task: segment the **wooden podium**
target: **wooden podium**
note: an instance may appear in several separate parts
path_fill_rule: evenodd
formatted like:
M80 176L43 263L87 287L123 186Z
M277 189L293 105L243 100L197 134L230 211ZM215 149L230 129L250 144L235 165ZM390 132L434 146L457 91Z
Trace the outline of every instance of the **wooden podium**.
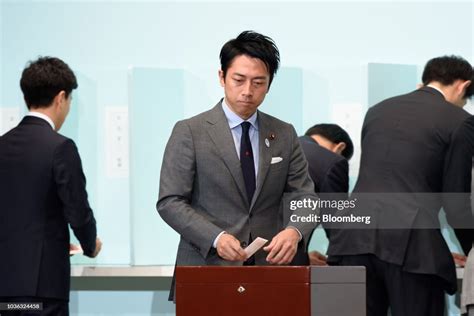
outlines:
M216 316L238 316L265 315L272 316L287 315L310 316L310 267L275 267L263 266L229 267L204 266L200 267L176 267L176 316L197 316L195 315Z

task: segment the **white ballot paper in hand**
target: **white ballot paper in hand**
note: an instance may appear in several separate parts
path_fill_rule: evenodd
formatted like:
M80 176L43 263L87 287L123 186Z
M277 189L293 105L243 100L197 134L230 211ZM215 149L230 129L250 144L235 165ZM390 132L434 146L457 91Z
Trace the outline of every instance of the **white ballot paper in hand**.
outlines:
M257 237L249 246L244 249L244 250L247 255L247 259L250 257L261 248L269 241L265 239L260 237Z
M69 255L83 254L83 250L80 245L70 245Z

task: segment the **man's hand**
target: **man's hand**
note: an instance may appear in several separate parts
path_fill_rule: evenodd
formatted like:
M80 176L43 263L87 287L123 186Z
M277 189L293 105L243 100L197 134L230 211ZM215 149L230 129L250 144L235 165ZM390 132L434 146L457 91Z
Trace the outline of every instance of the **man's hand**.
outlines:
M299 240L300 237L298 232L292 228L286 228L274 237L269 245L263 248L263 249L269 253L266 259L268 263L281 265L290 263L296 253Z
M82 249L79 245L73 244L70 243L69 254L71 256L75 255L76 254L82 253Z
M242 248L241 249L240 241L236 239L233 235L227 233L223 233L218 239L216 247L218 255L222 258L229 261L244 261L247 259L246 254Z
M324 255L316 251L312 251L308 253L309 257L310 263L311 265L322 266L327 266L327 257Z
M452 253L453 258L456 265L457 266L464 267L466 263L467 257L461 254L457 253Z
M94 258L99 254L99 251L100 253L102 247L102 243L100 239L98 238L96 238L96 246L95 250L91 256L89 257Z

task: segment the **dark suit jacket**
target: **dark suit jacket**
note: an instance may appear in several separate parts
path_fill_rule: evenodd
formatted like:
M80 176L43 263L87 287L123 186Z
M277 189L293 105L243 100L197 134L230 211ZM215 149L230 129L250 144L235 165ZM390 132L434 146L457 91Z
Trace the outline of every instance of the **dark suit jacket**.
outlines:
M411 93L386 100L370 108L366 115L362 131L362 151L359 176L351 198L358 197L357 207L352 213L371 216L371 229L344 229L332 231L328 253L331 257L329 261L337 260L339 255L374 254L381 260L402 266L405 271L417 273L437 275L445 281L445 288L450 294L456 291L456 277L453 259L439 229L438 214L441 207L445 209L449 224L453 227L466 255L472 245L472 231L464 228L472 228L472 217L469 200L471 169L471 155L465 148L465 140L459 129L470 116L467 112L446 101L441 93L431 87L425 87ZM451 194L443 194L443 192L460 194L453 198ZM387 224L394 224L393 229L387 229Z
M469 118L464 121L458 132L458 133L462 138L461 137L462 142L460 142L460 146L457 146L456 148L463 151L467 150L470 154L470 155L474 156L474 116L470 116ZM465 164L468 161L464 161ZM468 166L464 166L465 168Z
M308 161L310 175L315 185L315 193L347 193L349 188L348 167L348 161L342 156L332 152L321 146L312 138L309 136L301 136L299 140L306 158Z
M347 193L349 188L348 161L342 156L332 152L321 146L310 136L300 136L299 140L304 153L307 160L309 173L315 185L315 192L319 195L321 199L342 199L347 198ZM309 265L308 248L304 249L299 249L293 260L292 264L297 265ZM325 228L326 234L329 239L329 229ZM322 209L321 212L323 214L329 211Z
M69 300L70 271L69 250L69 222L86 255L91 255L95 249L96 230L95 219L88 203L84 176L78 151L73 141L55 132L45 120L35 117L27 116L13 129L0 138L0 267L0 297L19 296L28 296Z

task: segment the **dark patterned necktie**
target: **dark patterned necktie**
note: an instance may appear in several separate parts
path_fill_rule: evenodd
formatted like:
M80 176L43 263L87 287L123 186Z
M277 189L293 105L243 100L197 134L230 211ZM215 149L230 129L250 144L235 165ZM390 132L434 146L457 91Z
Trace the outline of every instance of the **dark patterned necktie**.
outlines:
M252 147L249 135L249 131L251 124L248 122L241 122L242 132L240 148L240 158L243 175L249 204L251 203L256 186L255 179L255 172L254 159L253 154Z

